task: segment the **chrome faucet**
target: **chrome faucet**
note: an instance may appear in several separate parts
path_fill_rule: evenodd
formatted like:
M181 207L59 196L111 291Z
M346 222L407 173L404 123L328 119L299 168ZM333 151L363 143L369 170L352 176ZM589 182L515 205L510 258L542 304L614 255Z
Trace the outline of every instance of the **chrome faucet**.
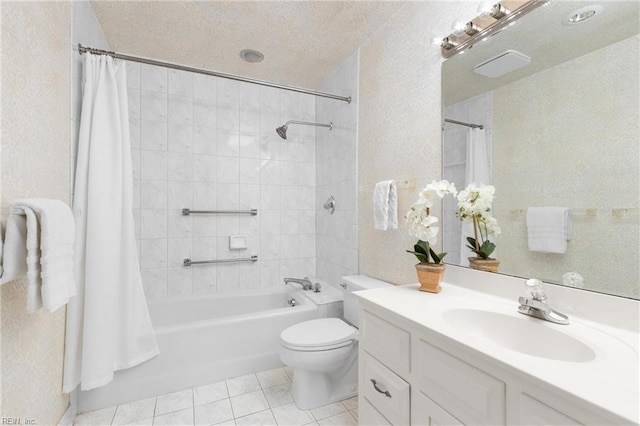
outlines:
M295 278L284 278L284 281L285 285L292 283L295 283L301 285L302 289L305 290L312 290L313 286L311 282L308 278L308 277L303 278L305 279Z
M529 279L525 281L526 297L519 297L519 303L518 312L527 315L555 323L565 325L569 324L568 317L552 309L547 303L547 296L541 281L537 279Z

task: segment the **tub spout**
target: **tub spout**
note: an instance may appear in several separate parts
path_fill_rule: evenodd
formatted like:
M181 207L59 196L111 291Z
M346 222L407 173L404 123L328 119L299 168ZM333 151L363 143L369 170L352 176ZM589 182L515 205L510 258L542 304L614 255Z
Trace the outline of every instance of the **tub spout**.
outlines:
M285 285L292 283L295 283L300 285L303 290L312 290L313 287L311 282L306 276L304 279L296 278L284 278L284 281Z

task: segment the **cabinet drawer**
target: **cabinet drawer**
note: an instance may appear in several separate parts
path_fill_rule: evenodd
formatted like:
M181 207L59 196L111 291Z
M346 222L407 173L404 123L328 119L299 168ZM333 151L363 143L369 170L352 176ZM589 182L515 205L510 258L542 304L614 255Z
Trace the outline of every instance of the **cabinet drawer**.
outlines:
M423 392L442 408L451 413L455 413L456 417L464 424L505 425L505 400L506 386L502 381L441 350L421 339L417 346L418 352L415 358L415 368L417 372L419 390Z
M360 322L361 343L364 349L380 361L397 373L407 375L410 370L410 333L379 317L365 310L363 310Z
M414 401L412 402L411 425L437 426L464 426L460 421L440 407L421 392L413 392Z
M393 425L408 425L410 418L410 385L366 352L362 351L362 358L358 361L362 363L362 376L360 380L359 392Z
M358 413L358 423L362 425L371 426L392 426L386 418L380 414L374 406L364 397L360 397L358 402L359 406Z

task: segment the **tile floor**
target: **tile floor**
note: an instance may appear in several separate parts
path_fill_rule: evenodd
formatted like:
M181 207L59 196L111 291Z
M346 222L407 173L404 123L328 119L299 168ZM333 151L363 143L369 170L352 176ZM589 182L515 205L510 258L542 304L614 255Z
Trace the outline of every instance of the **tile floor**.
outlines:
M296 407L291 394L291 370L287 368L277 368L212 384L119 405L78 415L73 425L209 425L240 426L269 425L283 426L320 425L337 425L342 426L357 425L357 397L352 398L311 410L301 410Z

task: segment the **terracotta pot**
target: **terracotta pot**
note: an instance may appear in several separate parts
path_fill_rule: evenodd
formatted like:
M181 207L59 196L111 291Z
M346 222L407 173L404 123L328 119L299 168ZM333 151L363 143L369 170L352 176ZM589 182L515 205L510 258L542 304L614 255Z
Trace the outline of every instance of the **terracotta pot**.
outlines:
M484 259L477 257L469 257L468 259L471 268L473 269L485 271L490 272L494 272L494 273L498 271L499 264L499 260L490 258Z
M440 293L441 289L440 282L444 274L446 267L444 264L420 263L415 265L419 281L421 285L419 289L421 291L436 293Z

